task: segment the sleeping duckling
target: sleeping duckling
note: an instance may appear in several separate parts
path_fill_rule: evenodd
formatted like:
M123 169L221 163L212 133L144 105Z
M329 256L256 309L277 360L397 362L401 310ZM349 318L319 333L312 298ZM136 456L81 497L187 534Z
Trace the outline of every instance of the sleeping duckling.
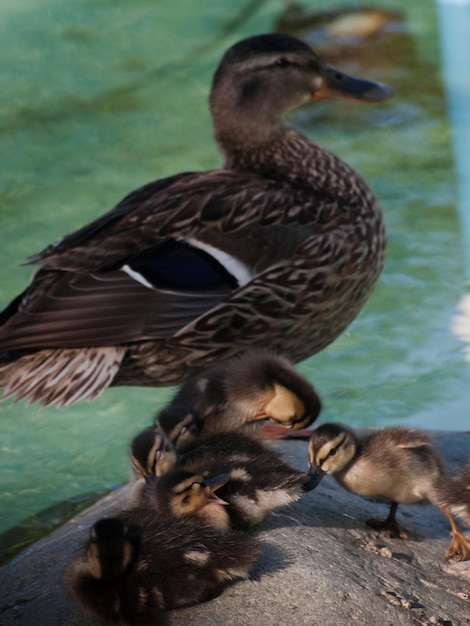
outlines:
M427 435L417 430L402 428L391 428L357 435L353 430L342 425L329 423L323 424L313 431L308 446L309 465L311 473L322 476L326 474L332 475L342 487L359 496L390 502L389 516L383 521L371 519L366 523L388 537L398 537L405 539L406 535L400 528L395 517L397 508L400 503L404 504L431 503L439 507L450 522L452 541L446 556L449 558L454 555L459 560L466 558L465 541L448 510L440 504L436 496L436 486L446 475L446 468Z
M436 488L437 498L440 508L444 511L452 525L452 519L451 514L455 515L465 522L470 524L470 462L461 469L455 477L450 477L446 476L439 480ZM470 552L470 542L460 533L459 529L453 527L452 530L453 539L449 548L448 553L451 557L454 554L464 554L464 558L467 558Z
M199 440L197 447L180 456L179 466L191 473L200 473L204 476L228 473L228 481L217 490L222 499L229 504L227 511L230 517L232 527L245 528L260 523L270 511L298 500L303 494L315 488L321 479L297 470L288 465L277 452L268 448L259 441L241 433L229 432L210 435ZM181 491L184 482L177 486L176 472L169 472L174 478L166 474L155 482L154 491L158 494L159 486L171 485L171 481L175 480L175 491ZM155 465L152 460L153 448L153 440L150 436L147 440L147 450L140 448L149 469ZM172 507L158 495L153 498L155 502L160 502L160 507ZM164 491L168 497L174 493L168 486ZM132 459L133 466L139 463L136 459ZM131 446L131 455L135 449Z
M259 544L252 538L240 533L222 532L212 527L203 525L193 517L176 518L172 515L155 515L154 511L138 507L114 518L100 519L92 528L89 541L85 551L70 562L64 571L64 582L70 596L88 617L135 626L155 624L163 610L205 601L217 596L226 582L238 578L246 578L250 567L260 554Z
M206 370L201 374L187 381L178 391L167 408L163 412L156 415L155 422L172 440L178 450L181 451L189 448L201 432L205 435L220 432L239 430L250 433L256 432L260 420L271 419L287 428L300 429L311 424L319 414L321 407L320 399L308 381L295 371L292 365L284 358L263 352L264 353L248 353L232 359ZM183 423L185 438L175 437L172 433L180 429ZM190 424L192 432L187 432Z

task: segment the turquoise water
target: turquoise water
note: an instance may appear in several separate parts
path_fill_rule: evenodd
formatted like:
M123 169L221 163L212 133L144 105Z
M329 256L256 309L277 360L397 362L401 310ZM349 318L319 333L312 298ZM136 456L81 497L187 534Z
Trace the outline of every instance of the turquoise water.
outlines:
M181 1L175 6L162 0L116 0L18 0L0 5L1 70L0 75L1 227L0 306L4 306L28 283L32 268L19 266L28 255L107 210L125 194L145 182L179 171L217 167L221 161L213 142L206 100L212 71L223 50L238 38L272 29L285 6L281 1L216 3L200 0L196 14L193 1ZM457 207L457 189L445 95L441 77L436 12L428 0L418 0L408 9L404 1L386 3L403 11L405 27L371 45L369 54L354 54L354 46L345 54L340 66L391 84L397 96L388 102L372 106L327 102L295 113L291 122L350 162L370 182L384 209L389 239L387 264L375 292L359 318L331 347L298 367L319 389L325 406L321 420L339 420L362 425L409 424L425 428L468 429L470 390L466 344L454 331L465 327L459 307L468 292L463 239ZM128 478L127 444L171 395L171 389L111 389L95 401L60 410L0 404L0 533L0 550L23 545L29 538L54 526L88 500L81 495L114 487Z

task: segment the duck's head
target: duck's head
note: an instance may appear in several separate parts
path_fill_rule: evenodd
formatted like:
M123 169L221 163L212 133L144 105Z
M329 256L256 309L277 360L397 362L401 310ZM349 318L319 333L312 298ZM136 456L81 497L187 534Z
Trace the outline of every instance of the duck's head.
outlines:
M309 101L327 98L344 98L362 102L377 102L390 96L392 92L389 87L376 82L354 78L323 62L307 44L291 36L282 34L265 34L244 39L232 46L224 55L214 75L210 99L210 104L215 126L216 137L222 147L251 146L272 141L282 128L282 118L290 110Z
M308 444L309 473L323 476L326 474L332 475L343 471L355 457L357 450L357 441L352 431L345 427L339 424L327 423L319 426L313 431Z
M170 406L162 410L157 416L155 420L157 426L170 440L177 451L182 452L194 445L203 428L202 420L191 410L184 407L174 407Z
M130 452L132 467L137 477L141 479L145 478L148 474L154 474L160 476L175 467L177 462L177 453L169 438L164 434L158 431L155 426L151 426L138 434L132 441L130 447Z
M201 474L195 474L190 471L176 469L169 472L154 481L153 492L149 495L159 511L167 510L177 517L184 517L190 515L200 515L206 512L207 507L213 506L219 508L228 504L216 495L215 491L227 483L230 478L229 474L223 474L212 477L205 477Z
M95 523L92 528L90 534L90 538L86 555L88 569L90 574L95 578L104 582L110 582L114 581L123 575L134 559L135 549L133 543L130 538L127 526L120 519L108 518L103 518Z

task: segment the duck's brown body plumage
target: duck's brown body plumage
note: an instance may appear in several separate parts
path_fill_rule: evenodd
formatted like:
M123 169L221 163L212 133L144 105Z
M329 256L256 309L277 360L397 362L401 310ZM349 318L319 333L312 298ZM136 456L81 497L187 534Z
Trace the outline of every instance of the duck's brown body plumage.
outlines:
M7 394L47 403L69 404L82 397L91 399L109 385L163 385L179 383L209 364L249 349L267 346L297 363L324 348L346 328L365 304L384 263L385 234L381 212L369 187L349 166L296 131L283 126L282 115L328 88L333 95L365 100L381 100L390 93L376 84L360 80L349 88L348 77L333 84L339 75L323 64L305 44L287 36L269 35L248 39L229 49L217 70L211 92L211 104L216 138L225 157L224 169L198 173L187 173L154 182L130 194L110 212L57 242L31 260L42 265L28 288L4 311L0 319L0 382Z

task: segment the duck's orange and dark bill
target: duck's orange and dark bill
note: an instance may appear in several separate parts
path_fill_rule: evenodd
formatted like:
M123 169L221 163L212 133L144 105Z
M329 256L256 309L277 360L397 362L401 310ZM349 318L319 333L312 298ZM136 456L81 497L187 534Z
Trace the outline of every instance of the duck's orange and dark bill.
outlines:
M228 505L229 503L225 501L216 495L215 491L225 485L230 479L230 474L224 473L213 477L205 478L204 480L205 484L209 487L209 500L216 502L220 504Z
M376 102L381 101L393 95L392 89L386 85L378 82L357 78L347 74L331 66L325 65L323 75L323 82L320 88L315 91L312 95L312 99L338 98L336 99L350 99L363 102Z

